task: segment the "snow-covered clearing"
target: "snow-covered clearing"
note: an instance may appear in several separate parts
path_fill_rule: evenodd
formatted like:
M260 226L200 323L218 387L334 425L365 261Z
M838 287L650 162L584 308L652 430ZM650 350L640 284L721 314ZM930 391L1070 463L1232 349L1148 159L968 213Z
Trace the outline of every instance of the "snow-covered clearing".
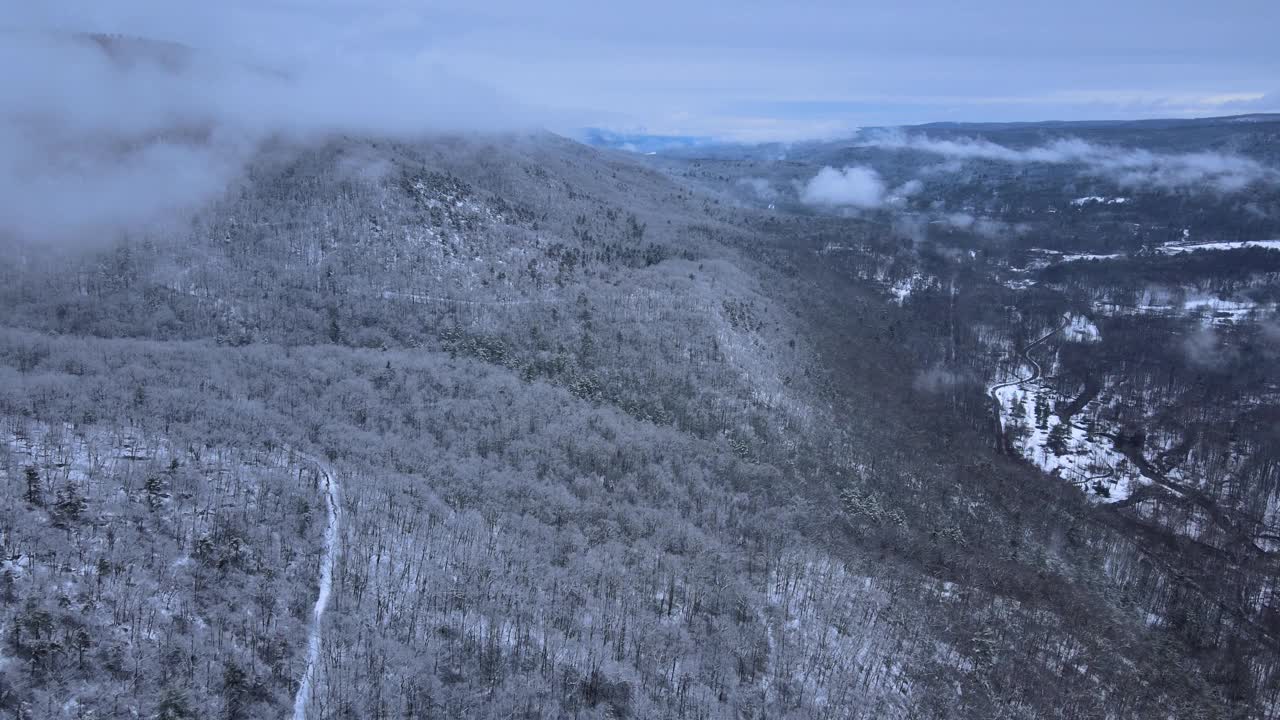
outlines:
M918 290L926 288L934 284L934 280L919 273L887 284L886 289L895 303L902 305L912 294Z
M1105 299L1094 304L1097 313L1110 316L1126 315L1188 316L1197 318L1204 324L1223 325L1240 323L1277 312L1276 303L1260 303L1240 295L1225 298L1194 289L1174 288L1154 286L1146 288L1133 302L1116 302Z
M1050 410L1054 400L1052 390L1038 382L1000 387L992 391L1000 403L1002 423L1014 437L1013 446L1021 456L1047 473L1080 486L1091 500L1097 502L1117 502L1128 498L1138 487L1154 483L1114 448L1111 439L1101 434L1095 434L1073 422L1067 424L1064 430L1055 430L1063 422ZM1061 437L1057 453L1051 446L1051 436L1056 433ZM1037 419L1037 404L1040 408L1043 421Z
M1032 248L1028 251L1035 256L1027 266L1027 270L1039 270L1054 264L1059 263L1099 260L1110 260L1125 257L1123 253L1100 254L1096 253L1065 253L1061 251L1041 248Z
M1168 244L1160 247L1159 252L1168 255L1180 254L1200 250L1213 251L1249 248L1280 249L1280 239L1266 240L1218 242L1209 242L1189 244Z
M1041 366L1031 353L1041 344L1060 332L1069 338L1089 342L1101 339L1097 327L1086 317L1067 313L1057 328L1034 341L1023 351L1022 358L1032 366L1028 375L992 385L987 390L998 406L1000 429L1017 453L1046 472L1082 487L1092 501L1115 502L1128 498L1138 486L1153 483L1115 449L1109 438L1072 423L1064 424L1054 411L1054 393L1042 380Z
M1076 253L1072 254L1064 254L1059 259L1063 262L1071 262L1095 260L1105 260L1116 259L1125 256L1121 253L1103 254L1081 253Z
M1225 299L1206 295L1188 296L1184 301L1183 308L1188 314L1197 316L1207 323L1220 324L1227 322L1237 322L1249 319L1252 315L1270 309L1274 309L1274 306L1265 306L1247 299Z
M1093 204L1106 205L1114 205L1127 203L1129 199L1125 197L1086 196L1074 199L1069 203L1073 206L1080 207Z
M1037 284L1034 280L1026 278L1016 278L1005 280L1003 284L1007 287L1014 290L1022 290L1029 289Z
M1067 340L1077 342L1091 343L1101 341L1101 333L1094 322L1088 316L1071 314L1068 317L1068 323L1062 332Z

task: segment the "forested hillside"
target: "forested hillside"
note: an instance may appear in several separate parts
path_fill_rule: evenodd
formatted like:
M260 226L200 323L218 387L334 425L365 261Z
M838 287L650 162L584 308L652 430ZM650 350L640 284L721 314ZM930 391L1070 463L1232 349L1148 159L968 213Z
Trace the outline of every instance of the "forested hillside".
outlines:
M341 484L338 550L307 718L1263 717L1277 708L1275 612L1224 605L1122 519L992 443L990 401L976 372L994 351L1028 341L956 299L960 292L1004 292L979 271L979 254L929 252L894 227L868 219L752 210L623 155L540 135L434 136L413 142L339 136L267 146L229 191L181 225L147 226L75 246L40 247L7 237L0 273L0 482L4 482L0 717L267 718L294 708L324 556L326 467ZM1026 311L1053 318L1058 305L1033 294Z

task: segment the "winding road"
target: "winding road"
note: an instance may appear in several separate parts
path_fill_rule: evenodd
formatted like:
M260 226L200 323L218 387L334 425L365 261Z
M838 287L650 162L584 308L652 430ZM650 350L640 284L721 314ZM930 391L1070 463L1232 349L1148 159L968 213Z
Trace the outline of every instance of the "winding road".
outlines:
M1037 380L1042 376L1042 370L1040 364L1030 355L1031 351L1067 327L1070 323L1070 316L1064 314L1062 324L1029 344L1022 352L1022 356L1032 367L1032 372L1029 376L1011 381L995 384L988 388L988 393L992 400L995 413L995 418L997 449L1007 454L1011 452L1003 427L1001 402L997 394L999 390L1012 386L1016 386Z
M316 458L304 455L304 459L315 467L323 479L327 509L327 525L325 533L325 546L321 569L318 595L313 610L308 642L306 668L300 680L294 703L293 720L306 720L308 705L311 697L315 674L320 655L322 622L331 592L333 575L338 549L340 514L339 499L340 487L336 479L336 474L328 464Z

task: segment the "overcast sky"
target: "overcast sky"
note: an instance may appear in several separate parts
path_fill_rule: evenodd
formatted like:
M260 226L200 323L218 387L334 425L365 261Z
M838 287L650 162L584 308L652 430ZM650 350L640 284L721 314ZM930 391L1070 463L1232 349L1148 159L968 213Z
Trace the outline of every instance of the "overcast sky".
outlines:
M445 74L493 91L555 130L586 126L666 134L692 134L745 139L790 139L844 134L856 126L952 120L1024 120L1180 116L1280 110L1280 3L1273 0L1077 0L1048 3L1031 0L888 2L783 2L671 0L619 3L596 0L501 0L497 2L413 2L409 0L45 0L10 9L3 21L19 27L112 32L175 41L252 61L288 66L311 63L352 73L391 74L400 79L396 93L439 92L429 75Z

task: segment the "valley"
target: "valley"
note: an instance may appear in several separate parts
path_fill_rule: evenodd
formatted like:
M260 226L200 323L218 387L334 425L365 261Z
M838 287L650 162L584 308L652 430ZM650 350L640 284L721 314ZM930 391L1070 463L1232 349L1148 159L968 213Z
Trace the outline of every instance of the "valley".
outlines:
M0 720L1280 720L1280 44L1280 3L785 3L399 2L60 0L10 5L0 35L5 90L0 93Z
M1026 483L1056 482L1089 504L1135 542L1140 581L1129 564L1108 556L1101 566L1112 582L1139 584L1124 595L1144 610L1144 622L1203 648L1220 647L1226 633L1257 649L1247 674L1261 679L1280 634L1275 607L1277 575L1277 418L1280 383L1280 250L1274 241L1275 184L1255 184L1240 192L1136 189L1123 175L1095 177L1083 186L1074 166L1062 171L1007 157L1048 152L1060 134L1100 143L1142 143L1143 152L1159 153L1156 143L1221 132L1207 123L1119 140L1128 127L1079 129L1048 124L1029 132L977 126L939 131L923 127L896 144L859 140L777 149L786 158L771 165L749 150L724 149L697 157L684 148L652 162L674 177L762 211L766 224L795 225L794 214L810 217L815 237L826 237L817 253L846 277L877 286L890 307L889 329L930 328L931 340L910 346L920 364L915 386L937 396L971 424L995 429L994 450L1027 464ZM806 204L799 180L834 159L875 169L886 188L918 183L910 194L887 194L882 205L863 210ZM1197 221L1232 203L1258 225L1232 232L1260 239L1206 240L1226 234L1216 214L1208 227ZM923 155L964 151L964 165L930 167ZM1273 692L1260 716L1277 712ZM1271 125L1252 142L1274 136ZM1151 153L1140 162L1164 163ZM1235 136L1236 149L1251 142Z
M1264 718L1277 708L1277 400L1275 310L1280 253L1264 244L1169 252L1189 218L1171 217L1159 233L1131 235L1123 218L1084 225L986 212L978 198L950 200L965 187L923 185L907 203L854 212L736 198L741 161L627 154L537 134L430 136L415 142L334 137L319 144L284 144L258 155L239 186L196 214L182 230L141 231L66 253L10 241L0 271L0 408L9 436L0 467L5 484L2 712L199 717L209 708L233 717L1041 717L1191 716L1212 707ZM1126 190L1130 203L1080 203L1079 212L1157 212ZM1071 186L1053 206L1116 189ZM818 168L784 162L774 169L801 176Z

